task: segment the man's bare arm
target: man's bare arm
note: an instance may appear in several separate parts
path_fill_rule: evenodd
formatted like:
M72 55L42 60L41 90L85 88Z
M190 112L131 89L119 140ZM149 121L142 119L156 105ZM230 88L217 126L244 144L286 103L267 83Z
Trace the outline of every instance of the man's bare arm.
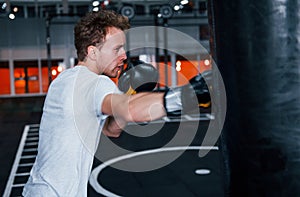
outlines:
M111 116L108 120L103 130L103 133L108 136L114 137L118 137L125 126L127 122L141 122L150 121L161 118L166 115L166 113L163 104L163 99L164 93L142 92L144 93L139 93L134 95L116 94L110 94L106 96L103 102L102 107L102 112Z
M109 116L107 119L102 131L104 135L108 136L109 137L119 137L122 132L123 129L126 125L128 123L120 120L118 122L113 118L115 117Z
M166 115L165 109L163 103L163 99L164 93L142 92L144 93L139 93L134 95L116 94L110 94L106 96L103 102L102 107L102 112L106 114L110 115L118 119L122 119L127 122L140 122L151 121L160 118Z

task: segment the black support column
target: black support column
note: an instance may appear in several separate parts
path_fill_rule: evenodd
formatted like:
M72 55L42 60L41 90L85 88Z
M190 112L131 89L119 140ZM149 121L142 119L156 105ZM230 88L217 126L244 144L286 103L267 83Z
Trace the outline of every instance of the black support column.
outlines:
M225 159L228 169L228 191L231 196L300 196L300 11L300 2L296 0L266 0L262 1L242 0L209 0L210 15L213 19L210 24L214 34L211 41L213 55L222 74L228 98L227 114L222 136L226 152Z

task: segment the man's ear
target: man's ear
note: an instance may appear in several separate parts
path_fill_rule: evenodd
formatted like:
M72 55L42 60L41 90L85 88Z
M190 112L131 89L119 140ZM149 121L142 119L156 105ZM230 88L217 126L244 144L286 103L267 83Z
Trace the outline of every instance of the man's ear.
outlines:
M87 51L87 55L90 59L95 60L96 58L96 47L94 46L88 46Z

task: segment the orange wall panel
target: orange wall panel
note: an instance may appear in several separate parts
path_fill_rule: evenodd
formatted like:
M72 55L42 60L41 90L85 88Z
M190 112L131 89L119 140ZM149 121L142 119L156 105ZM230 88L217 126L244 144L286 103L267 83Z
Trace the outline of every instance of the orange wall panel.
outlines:
M10 79L9 68L0 68L0 94L8 94L12 93L10 91Z
M15 83L14 81L15 89L15 93L17 94L21 94L25 93L25 89L26 83L24 77L25 79L25 75L24 68L16 68L14 69L14 73Z
M166 65L163 63L159 63L158 69L159 71L159 79L160 87L169 86L170 86L172 82L171 75L172 71L171 64L169 61L168 65ZM168 75L168 79L166 82L166 70Z
M200 72L201 73L212 68L210 65L205 65L203 60L199 61L194 61L180 60L181 63L180 70L176 71L177 73L177 87L186 84L189 80ZM27 73L31 80L28 81L28 89L29 93L36 93L40 92L39 79L41 77L42 85L42 92L47 92L49 84L48 75L48 67L43 66L41 72L42 76L39 76L39 72L37 67L27 67ZM166 67L164 62L160 62L158 67L159 73L159 79L160 87L164 87L166 85L171 87L172 81L172 72L171 65L170 61ZM15 68L14 73L14 77L19 79L14 82L16 94L21 94L26 93L26 83L25 79L20 79L25 77L25 73L24 68ZM10 94L10 77L9 68L0 68L0 94ZM168 73L168 80L166 83L165 74L166 68ZM111 78L113 82L118 83L118 78ZM57 75L52 76L52 81L60 74L57 71ZM57 70L57 66L54 66L51 68ZM200 63L200 68L198 67Z
M48 74L48 68L46 67L42 67L42 90L43 92L47 92L49 83Z
M39 77L38 68L36 67L32 68L28 68L28 76L31 80L28 81L29 91L29 93L38 93L39 91Z

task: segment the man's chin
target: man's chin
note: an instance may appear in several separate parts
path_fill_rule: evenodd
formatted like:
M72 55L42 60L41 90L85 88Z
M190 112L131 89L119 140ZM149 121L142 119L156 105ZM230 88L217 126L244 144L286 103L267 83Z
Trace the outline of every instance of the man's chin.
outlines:
M113 78L114 78L118 77L118 73L114 74L113 73L107 74L108 73L104 73L102 74L108 77Z

